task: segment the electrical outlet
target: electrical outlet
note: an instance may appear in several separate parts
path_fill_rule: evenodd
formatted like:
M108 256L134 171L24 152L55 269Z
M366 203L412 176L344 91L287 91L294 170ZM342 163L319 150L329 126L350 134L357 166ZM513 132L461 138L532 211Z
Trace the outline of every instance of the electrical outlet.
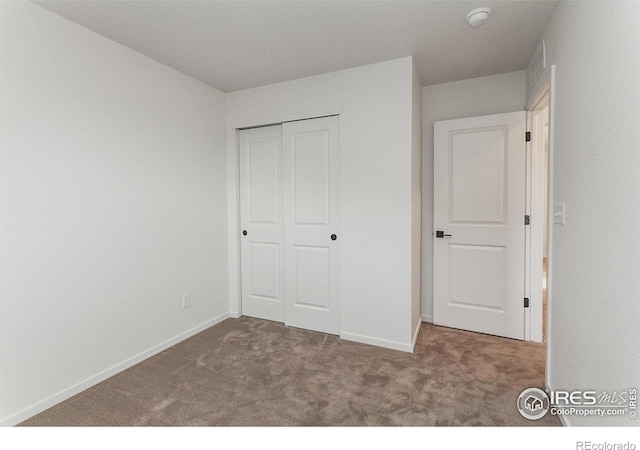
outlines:
M189 293L182 295L182 308L185 309L189 307L190 307L191 302L191 298L190 293Z

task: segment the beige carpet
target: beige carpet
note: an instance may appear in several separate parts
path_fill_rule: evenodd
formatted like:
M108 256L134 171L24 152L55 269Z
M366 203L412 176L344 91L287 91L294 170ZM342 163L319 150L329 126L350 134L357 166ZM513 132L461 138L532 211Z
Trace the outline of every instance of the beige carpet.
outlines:
M560 421L549 415L538 421L530 421L521 417L516 408L516 398L525 387L544 387L544 346L540 345L423 324L415 352L411 354L344 341L334 336L284 326L278 323L244 317L239 319L229 319L77 395L22 423L27 426L504 426L558 426Z

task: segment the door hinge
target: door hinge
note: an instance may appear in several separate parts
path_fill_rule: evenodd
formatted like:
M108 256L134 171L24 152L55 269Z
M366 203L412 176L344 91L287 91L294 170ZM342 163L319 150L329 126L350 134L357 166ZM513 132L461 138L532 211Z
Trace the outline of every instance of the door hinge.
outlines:
M531 140L531 132L529 131L528 130L525 134L525 140L526 142L530 142Z
M530 225L530 215L525 215L524 218L524 225Z
M524 298L524 306L525 308L529 308L529 304L530 302L529 298Z

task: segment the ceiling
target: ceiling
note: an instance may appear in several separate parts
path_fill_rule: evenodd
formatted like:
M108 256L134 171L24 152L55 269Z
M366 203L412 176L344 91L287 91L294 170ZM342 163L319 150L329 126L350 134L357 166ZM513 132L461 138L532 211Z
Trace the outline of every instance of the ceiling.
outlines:
M558 3L550 1L239 1L85 1L33 1L38 5L214 87L228 92L414 55L422 86L525 69ZM493 12L485 25L476 29L469 27L464 18L468 11L481 6L489 6Z

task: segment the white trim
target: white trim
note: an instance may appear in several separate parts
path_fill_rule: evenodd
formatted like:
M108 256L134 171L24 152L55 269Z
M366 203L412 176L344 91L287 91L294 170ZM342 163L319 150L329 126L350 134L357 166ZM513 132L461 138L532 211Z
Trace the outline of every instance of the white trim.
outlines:
M547 223L549 218L545 210L547 186L545 180L545 167L549 165L545 160L546 155L544 137L548 138L549 128L544 126L548 120L548 85L544 89L546 94L539 108L533 112L532 117L535 133L539 134L540 138L533 138L532 147L531 210L531 245L530 252L532 265L530 273L532 289L530 293L532 305L531 310L531 340L537 342L543 342L544 313L543 300L543 269L542 264L545 254L545 229L548 225L544 220L546 215ZM546 115L542 113L546 110Z
M554 172L553 171L554 165L555 113L555 74L556 66L551 64L549 87L549 136L548 159L548 194L547 203L548 211L547 215L548 219L547 238L548 243L547 266L547 306L546 329L546 342L545 381L546 385L550 384L552 366L551 362L552 344L552 314L553 292L552 286L553 264L553 226L551 226L553 215Z
M406 352L411 353L413 352L413 348L412 344L404 343L382 339L361 335L354 333L344 332L340 332L339 337L342 339L355 342L367 344Z
M237 318L241 317L241 314L239 312L235 311L231 311L229 314L229 317L232 318Z
M433 315L422 315L422 321L425 322L429 323L433 323Z
M35 415L119 373L151 357L204 330L221 322L229 317L228 312L218 316L169 339L108 368L73 385L0 420L0 426L14 426Z
M422 318L420 317L419 316L416 325L416 330L413 337L411 346L412 348L412 353L415 349L415 347L419 335L422 323Z
M555 417L558 417L563 427L572 427L573 425L569 423L568 418L562 415L559 414ZM545 390L548 396L550 392L554 390L554 389L550 387L548 383L545 383Z
M228 279L229 311L236 311L238 315L242 315L241 301L240 302L241 294L240 241L239 226L240 228L239 167L239 130L232 127L227 129L227 236L228 244L227 249L228 271Z
M531 294L532 275L531 271L532 263L532 235L531 230L532 226L525 226L525 258L524 265L525 275L524 296L530 300L529 308L524 308L524 334L523 339L526 341L532 341L532 323L533 309L535 301ZM525 214L534 217L531 212L532 194L532 168L533 138L525 144L526 159L525 166ZM533 135L532 121L533 119L533 111L526 111L526 131Z
M545 162L544 135L549 133L545 128L544 123L549 117L543 118L541 112L549 107L549 83L547 82L541 89L534 101L531 102L527 113L527 128L532 134L532 138L527 147L527 213L531 218L531 224L526 230L526 274L525 297L530 298L530 308L525 310L525 340L542 343L543 337L543 302L542 289L543 271L542 267L544 240L543 228L548 225L544 223L544 178Z

